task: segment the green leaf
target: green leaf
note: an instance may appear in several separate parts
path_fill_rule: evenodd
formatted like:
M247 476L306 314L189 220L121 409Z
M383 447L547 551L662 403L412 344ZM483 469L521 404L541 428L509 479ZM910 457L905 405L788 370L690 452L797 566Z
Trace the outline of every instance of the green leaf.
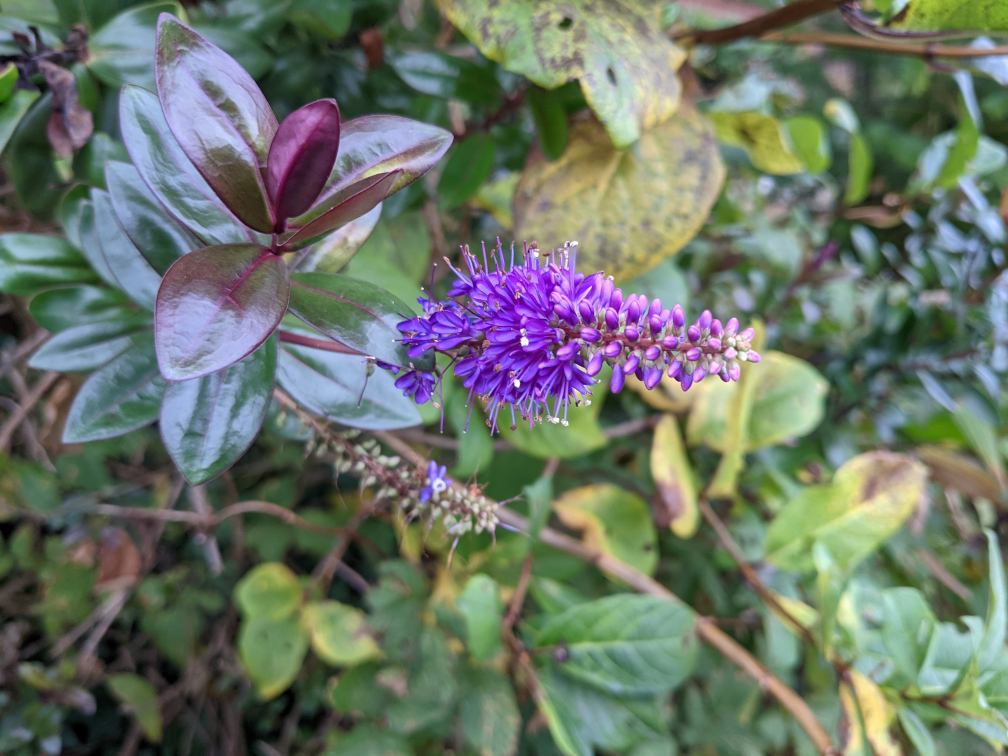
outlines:
M666 692L675 688L691 673L696 661L699 645L695 630L695 615L686 605L660 597L620 594L571 607L560 615L549 618L535 636L535 647L563 646L568 655L557 670L615 695L641 695Z
M178 2L156 2L131 8L117 15L91 35L88 41L88 68L94 76L113 89L118 89L128 82L152 91L155 86L153 59L155 48L156 26L160 13L167 13L179 18L185 16L182 7Z
M90 283L97 280L90 266L77 250L67 242L55 236L26 233L5 233L0 236L0 290L12 294L30 296L45 288L65 284Z
M362 357L287 344L283 344L280 354L277 379L281 387L306 408L336 422L353 427L376 430L408 427L420 423L420 417L415 405L394 385L395 377L388 371L377 369L370 376Z
M92 268L102 280L118 291L122 291L122 287L106 260L98 233L94 203L90 198L92 193L99 190L92 188L88 194L89 199L81 204L78 220L77 231L80 241L80 249Z
M326 756L413 756L413 751L406 739L395 733L380 729L371 724L362 724L355 727L326 751Z
M954 623L942 622L935 625L917 680L918 686L923 694L929 696L939 696L948 693L958 686L968 672L974 658L975 648L974 635L971 631L961 632Z
M262 617L277 620L281 620L292 616L301 604L303 592L297 577L285 565L278 563L265 563L257 566L248 572L235 586L234 597L239 610L248 618Z
M89 371L100 367L131 347L141 343L149 343L151 338L151 322L149 317L135 313L120 318L72 327L53 336L33 354L28 364L36 369L66 372Z
M783 123L787 131L792 151L803 161L808 172L815 174L822 173L830 167L832 160L832 154L828 134L821 121L814 116L803 115L789 118Z
M256 230L266 233L274 231L274 220L264 181L270 144L278 128L277 120L254 80L226 53L171 16L163 14L159 19L155 68L158 94L166 120L181 148L217 194L238 218Z
M554 512L567 527L583 531L582 538L587 546L612 555L647 574L653 574L658 562L657 537L647 505L639 496L623 488L610 484L595 484L567 491L553 503Z
M594 756L595 747L605 751L622 752L637 744L668 736L667 717L660 697L616 697L562 675L553 669L544 669L540 671L540 694L537 701L540 711L546 719L556 746L564 756Z
M568 142L568 134L567 115L561 99L555 93L533 85L528 88L527 99L534 117L540 150L549 160L555 160L561 156L565 150Z
M553 477L544 475L523 489L524 498L528 502L529 512L527 531L532 543L537 540L541 529L545 526L551 512L554 495Z
M156 95L133 85L127 85L122 91L120 98L120 122L125 143L133 163L150 189L162 204L192 232L208 245L249 242L252 236L223 204L189 160L169 128Z
M494 445L490 430L482 420L482 416L478 409L467 405L465 395L461 392L452 392L445 401L444 413L449 424L455 432L459 443L456 464L451 470L452 476L457 479L467 479L482 470L487 470L492 462L494 454Z
M111 161L105 165L105 177L116 218L127 236L157 273L163 275L178 258L202 246L196 238L169 215L144 182L136 168L127 163Z
M936 748L934 740L929 730L920 717L908 708L902 707L897 709L897 715L903 730L907 737L916 749L919 756L936 756Z
M889 588L883 592L881 637L883 644L904 684L915 683L925 658L935 624L935 617L923 595L918 590L908 587Z
M473 104L492 106L500 102L500 88L494 76L495 67L482 60L482 65L457 56L425 50L409 50L411 51L386 53L385 60L408 85L419 92L440 98L460 100Z
M777 175L788 175L804 172L806 166L793 149L786 126L772 116L756 111L744 112L712 112L709 117L718 139L726 144L744 149L749 156L755 168L766 173Z
M445 721L454 710L459 687L455 659L440 628L426 626L412 631L416 651L410 667L406 688L408 695L392 703L385 713L390 729L405 734L411 734Z
M909 0L893 25L899 29L929 31L949 30L983 32L998 31L1008 31L1008 7L998 0Z
M118 221L108 192L92 189L92 197L97 235L105 261L122 290L137 304L149 312L154 312L155 304L162 278L144 257L123 230Z
M308 632L303 629L297 616L292 615L282 619L261 615L248 618L243 622L238 638L238 650L242 663L252 680L261 699L270 700L286 690L297 677L308 649Z
M158 368L153 339L147 339L131 347L93 374L82 384L70 408L63 433L64 443L76 443L116 437L150 424L156 420L165 387L165 382Z
M86 323L124 318L136 311L131 302L117 290L101 286L85 285L61 287L47 290L35 295L29 303L29 311L36 322L41 326L52 332L59 332Z
M744 451L749 451L778 444L806 435L818 426L824 416L828 383L816 369L803 360L775 351L763 351L761 363L750 370L754 384L751 413L745 433ZM686 434L690 445L703 444L723 453L725 446L728 410L738 389L737 383L726 384L716 381L705 381L690 389L695 396L687 423Z
M128 711L134 716L144 735L148 741L160 743L162 738L162 717L157 694L152 685L145 679L135 674L122 673L111 675L106 678L106 683L113 694Z
M989 574L989 595L987 613L983 634L977 654L978 668L981 673L987 671L1003 658L1005 649L1006 626L1008 626L1008 596L1006 596L1006 583L1003 559L997 537L993 531L985 530L988 546Z
M473 668L468 672L459 710L459 722L463 739L479 756L512 756L517 750L521 731L522 719L511 683L505 675L491 668Z
M501 4L484 0L437 0L441 11L491 60L549 90L577 79L588 103L619 148L629 146L651 128L677 112L682 86L676 73L685 58L685 52L669 40L660 27L661 7L636 0L603 3L587 0L573 3L518 1Z
M691 538L699 526L699 511L692 469L686 454L677 421L673 415L664 415L655 428L650 456L650 471L664 508L663 517L668 520L670 529L681 538Z
M844 204L850 206L856 205L863 201L868 195L874 167L874 157L866 139L860 132L850 133L849 146L848 169L848 177L847 186L844 197Z
M516 426L512 428L506 427L511 418L509 413L500 415L498 430L500 437L514 447L532 456L543 458L558 457L562 459L574 458L605 446L609 442L597 421L604 397L605 385L597 385L592 406L570 407L567 419L569 425L557 424L544 419L530 428L529 421L516 416Z
M478 132L459 143L452 152L446 164L438 185L438 190L444 209L451 209L460 205L473 196L489 177L494 167L495 145L493 139L489 133Z
M223 370L193 380L168 383L160 411L160 431L167 450L187 480L194 485L210 480L228 468L241 457L258 435L270 406L276 377L278 347L276 338L270 338L250 355Z
M337 41L342 38L349 28L353 13L353 7L331 2L327 0L293 0L286 12L287 18L292 24L309 33L330 41Z
M502 614L498 585L493 579L481 572L470 578L457 600L458 607L465 619L466 635L469 651L474 658L483 660L493 658L501 648Z
M10 98L13 93L14 87L18 79L18 68L12 63L8 63L5 67L0 70L0 104L4 103ZM3 147L0 147L1 152Z
M823 543L842 570L849 570L887 540L913 513L925 491L928 469L911 457L884 451L865 453L851 459L837 470L831 484L807 487L782 508L768 527L765 546L768 562L784 569L807 570L812 568L810 553L813 542Z
M41 92L28 90L20 90L12 95L8 100L0 104L0 153L4 150L25 114L39 96Z
M355 665L382 656L382 652L367 628L366 617L360 610L335 601L321 601L307 604L302 612L302 619L311 634L311 646L316 655L330 665L343 667Z
M690 107L682 107L672 118L646 131L632 149L616 149L598 122L578 119L570 124L568 146L560 159L551 162L541 155L531 154L515 191L513 207L516 239L539 240L545 250L569 240L579 240L578 267L585 272L604 270L617 279L636 277L676 253L699 232L721 189L725 172L713 131L706 118Z
M364 354L393 365L429 369L433 367L433 352L421 358L410 358L396 325L413 316L410 307L395 296L375 285L346 276L326 273L293 273L291 277L289 311L310 325L339 342Z
M159 362L163 374L170 380L183 380L200 377L221 370L242 359L259 347L277 328L287 308L290 287L287 268L283 258L262 247L246 244L207 247L184 256L174 263L165 275L158 292L155 314L155 332Z

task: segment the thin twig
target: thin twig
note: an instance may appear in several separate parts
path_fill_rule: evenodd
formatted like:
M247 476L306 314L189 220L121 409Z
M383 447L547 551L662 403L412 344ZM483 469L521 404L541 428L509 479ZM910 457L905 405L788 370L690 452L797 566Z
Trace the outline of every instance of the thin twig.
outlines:
M533 559L531 551L524 558L521 573L517 584L510 601L508 611L503 622L503 626L506 631L511 631L520 614L523 607L532 575Z
M917 553L933 577L965 602L969 603L972 599L972 592L949 572L935 555L929 550L925 548L920 548Z
M820 45L888 54L930 58L944 57L949 58L970 59L1008 55L1008 46L1004 45L985 48L980 48L958 45L940 45L932 43L908 43L866 38L850 34L817 32L802 33L798 32L772 33L760 37L761 41L798 45Z
M773 30L799 23L809 18L837 10L838 5L837 0L797 0L783 7L736 25L712 30L691 30L678 35L678 39L691 41L697 44L719 45L749 37L760 37Z
M337 353L357 355L363 355L359 351L331 339L315 338L296 333L285 331L278 331L279 339L281 342L304 346Z
M49 371L42 376L32 387L17 408L0 427L0 450L8 450L13 434L32 410L37 403L59 378L60 374L55 371Z
M219 575L223 570L224 566L217 538L214 534L200 533L196 536L202 543L205 559L212 575ZM209 502L204 484L190 487L189 492L189 500L196 513L205 518L212 520L214 516L214 512Z
M132 587L126 587L115 591L108 597L103 605L104 610L99 621L90 634L81 649L80 655L82 659L95 656L98 645L124 607L132 591Z

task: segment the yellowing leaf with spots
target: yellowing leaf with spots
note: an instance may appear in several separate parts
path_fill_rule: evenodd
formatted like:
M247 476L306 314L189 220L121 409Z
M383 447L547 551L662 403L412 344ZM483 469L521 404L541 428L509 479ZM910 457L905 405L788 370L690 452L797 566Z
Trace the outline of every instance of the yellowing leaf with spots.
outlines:
M563 524L572 529L582 531L582 539L588 547L616 557L646 574L652 574L657 565L657 536L646 503L636 494L611 484L594 484L566 492L554 502L553 509Z
M366 624L366 617L360 610L336 601L327 600L309 604L303 609L302 618L310 633L312 650L326 663L336 666L351 666L367 660L380 657L382 653Z
M677 72L685 59L685 52L671 41L660 27L661 4L634 0L436 0L441 10L489 59L549 90L578 79L586 100L606 128L613 143L622 147L634 143L644 131L674 114L680 102L681 85Z
M544 250L571 240L578 241L578 268L588 271L604 270L618 279L638 276L679 251L701 228L720 191L725 172L714 136L706 118L685 105L675 116L643 134L639 142L630 149L615 149L601 125L592 118L572 122L566 151L553 163L533 152L517 185L513 206L517 239L536 240Z
M1003 0L911 0L894 20L893 26L899 29L929 31L950 30L977 31L1008 31L1008 4Z
M651 473L661 501L664 506L663 520L667 518L671 531L681 538L688 538L694 535L699 524L699 512L692 470L689 463L676 419L671 415L664 415L655 428L650 457Z
M776 175L787 175L804 172L807 166L794 152L788 133L777 119L762 113L751 111L747 112L712 112L709 117L714 126L718 139L729 145L743 148L748 154L754 166L761 171Z
M844 720L848 723L849 727L846 733L841 725L841 736L844 746L844 755L863 754L862 736L866 739L874 756L901 756L902 752L889 730L894 717L894 710L877 684L869 678L856 670L851 669L848 674L850 679L841 683L840 694Z

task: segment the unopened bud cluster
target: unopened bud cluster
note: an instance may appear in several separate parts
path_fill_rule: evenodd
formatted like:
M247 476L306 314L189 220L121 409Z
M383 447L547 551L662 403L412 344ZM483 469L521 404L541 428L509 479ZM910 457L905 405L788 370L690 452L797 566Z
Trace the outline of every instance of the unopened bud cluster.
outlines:
M458 536L469 532L478 533L485 531L494 532L498 521L496 514L497 503L487 499L476 486L464 487L452 485L452 480L446 476L446 468L431 460L426 473L425 484L418 494L406 497L402 503L403 511L412 519L421 519L431 522L441 520L448 534Z

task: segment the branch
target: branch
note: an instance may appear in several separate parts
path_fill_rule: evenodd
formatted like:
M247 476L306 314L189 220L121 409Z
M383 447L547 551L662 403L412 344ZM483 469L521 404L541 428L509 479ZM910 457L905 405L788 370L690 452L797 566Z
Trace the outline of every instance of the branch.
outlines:
M809 18L836 10L839 4L838 0L797 0L781 8L736 25L712 30L690 30L678 36L678 40L689 40L696 44L718 45L749 37L760 37L773 30L799 23Z
M1002 56L1008 55L1008 45L980 48L965 46L939 45L932 43L918 43L910 44L878 39L870 39L850 34L817 32L795 32L791 33L773 33L762 35L761 41L775 42L783 44L806 45L820 45L888 54L932 58L944 57L948 58L967 59Z
M287 331L278 331L280 342L289 343L332 352L357 355L361 355L362 353L352 348L331 339L315 338Z

